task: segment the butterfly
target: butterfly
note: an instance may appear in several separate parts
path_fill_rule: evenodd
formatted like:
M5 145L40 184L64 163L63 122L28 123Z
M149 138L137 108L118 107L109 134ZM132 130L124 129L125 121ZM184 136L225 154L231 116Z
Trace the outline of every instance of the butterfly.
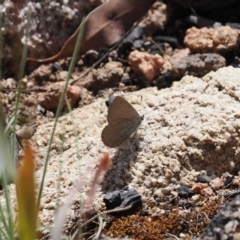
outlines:
M138 113L134 107L126 100L122 97L118 96L116 96L109 107L107 117L108 125L104 127L104 128L101 135L102 140L105 145L112 148L117 147L120 145L131 136L133 132L135 132L141 123L143 119Z

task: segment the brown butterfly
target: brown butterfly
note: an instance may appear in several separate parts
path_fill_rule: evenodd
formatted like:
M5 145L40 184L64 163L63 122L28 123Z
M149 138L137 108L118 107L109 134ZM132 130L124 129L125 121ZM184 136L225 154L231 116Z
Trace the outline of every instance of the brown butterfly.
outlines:
M107 146L113 148L113 147L117 147L120 145L131 136L133 132L135 132L141 123L143 117L141 117L132 105L126 100L122 97L118 96L116 96L112 102L108 110L108 113L107 118L108 124L103 130L101 136L103 143Z

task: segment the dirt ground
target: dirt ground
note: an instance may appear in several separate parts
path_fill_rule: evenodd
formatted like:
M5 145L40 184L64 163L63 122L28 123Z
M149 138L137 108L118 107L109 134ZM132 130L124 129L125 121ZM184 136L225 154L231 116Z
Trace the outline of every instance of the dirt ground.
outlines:
M100 153L108 152L115 161L112 166L120 172L109 171L97 191L94 210L103 211L105 207L101 198L108 192L132 185L138 190L143 200L143 205L130 214L122 216L104 216L105 223L102 239L112 238L135 239L214 239L214 229L207 235L206 230L211 220L230 199L224 195L232 193L239 188L238 157L238 117L237 112L238 86L240 18L236 12L240 5L237 1L229 1L228 5L208 0L209 9L190 1L188 6L180 1L171 1L166 2L156 1L140 23L114 47L110 46L95 50L90 50L78 57L77 62L70 79L67 95L75 117L81 124L77 123L83 157L86 162L82 168L90 173L85 178L90 181ZM37 152L37 168L36 172L39 178L43 167L44 154L48 141L60 96L67 77L71 58L62 58L50 63L42 64L27 60L22 80L18 79L20 57L19 48L22 39L16 29L7 26L5 18L3 22L4 32L3 66L0 96L5 123L10 120L16 106L15 100L19 82L21 85L20 112L18 120L17 131L29 126L34 134L31 140ZM47 58L56 54L76 29L82 16L100 5L100 1L86 1L80 4L72 1L62 6L56 3L59 12L51 15L52 10L44 7L41 15L36 1L27 4L23 0L21 5L7 6L5 11L13 13L10 20L21 26L21 17L17 17L21 11L26 15L27 8L32 7L34 20L30 35L28 57L38 59ZM106 124L107 108L104 103L112 94L125 96L140 113L143 108L150 128L153 135L147 135L140 145L123 144L118 150L108 149L99 141L102 127ZM64 106L52 149L51 173L57 170L57 162L59 158L61 133L67 139L63 148L67 164L63 166L64 178L61 199L62 204L78 176L72 169L77 167L74 152L68 152L74 142L67 106ZM52 225L54 214L54 207L49 203L51 198L56 198L53 193L54 177L49 175L47 189L42 201L40 223L45 226ZM64 228L66 234L71 235L76 228L80 213L78 201L72 209L74 217L70 214ZM85 239L91 239L92 234L97 231L98 226L94 224L85 229ZM226 231L225 239L229 239L240 231L236 227L232 227L231 231ZM192 135L179 135L192 124L196 126ZM195 181L198 175L211 177L209 181ZM49 232L44 230L41 234L42 239L48 239ZM47 17L56 19L52 26L47 28L51 20L46 21ZM185 190L177 190L182 185L194 192L189 193ZM155 118L147 114L160 109ZM201 111L201 107L212 105L212 108ZM183 129L181 119L188 123ZM123 161L115 162L119 159L128 159L127 163ZM170 159L172 164L163 164ZM187 150L181 146L183 140ZM228 125L234 126L233 132ZM167 125L171 127L164 132ZM120 179L121 174L127 178ZM219 153L214 150L220 147ZM172 136L180 139L172 140ZM45 39L46 34L51 37ZM238 218L235 225L239 225ZM194 108L199 109L197 114ZM149 149L144 146L149 145Z

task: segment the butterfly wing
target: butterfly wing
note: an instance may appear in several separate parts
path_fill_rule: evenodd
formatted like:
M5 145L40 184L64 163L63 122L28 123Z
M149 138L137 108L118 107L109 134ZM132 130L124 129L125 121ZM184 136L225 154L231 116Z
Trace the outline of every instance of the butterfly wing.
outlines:
M103 129L101 137L104 144L109 147L116 147L120 145L131 136L132 133L137 129L141 122L141 118L139 117L138 119L128 118L123 118L117 119L113 121Z
M116 96L113 101L109 108L108 113L107 119L109 124L103 129L101 137L104 144L109 147L115 147L119 146L123 142L130 137L133 132L137 129L140 124L142 119L139 115L137 111L133 108L131 104L126 101L125 99L119 96Z
M118 96L116 96L113 101L109 108L107 118L108 122L110 123L120 118L140 118L139 114L138 113L132 105L126 100L122 97Z

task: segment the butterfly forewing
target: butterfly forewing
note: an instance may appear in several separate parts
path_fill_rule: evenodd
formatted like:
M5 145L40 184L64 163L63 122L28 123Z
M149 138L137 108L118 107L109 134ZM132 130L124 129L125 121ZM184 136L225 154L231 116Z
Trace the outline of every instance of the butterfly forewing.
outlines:
M128 101L123 98L119 96L116 96L113 101L109 108L107 118L108 122L110 123L115 120L121 118L128 118L137 117L141 118L140 117L137 111L132 106Z

